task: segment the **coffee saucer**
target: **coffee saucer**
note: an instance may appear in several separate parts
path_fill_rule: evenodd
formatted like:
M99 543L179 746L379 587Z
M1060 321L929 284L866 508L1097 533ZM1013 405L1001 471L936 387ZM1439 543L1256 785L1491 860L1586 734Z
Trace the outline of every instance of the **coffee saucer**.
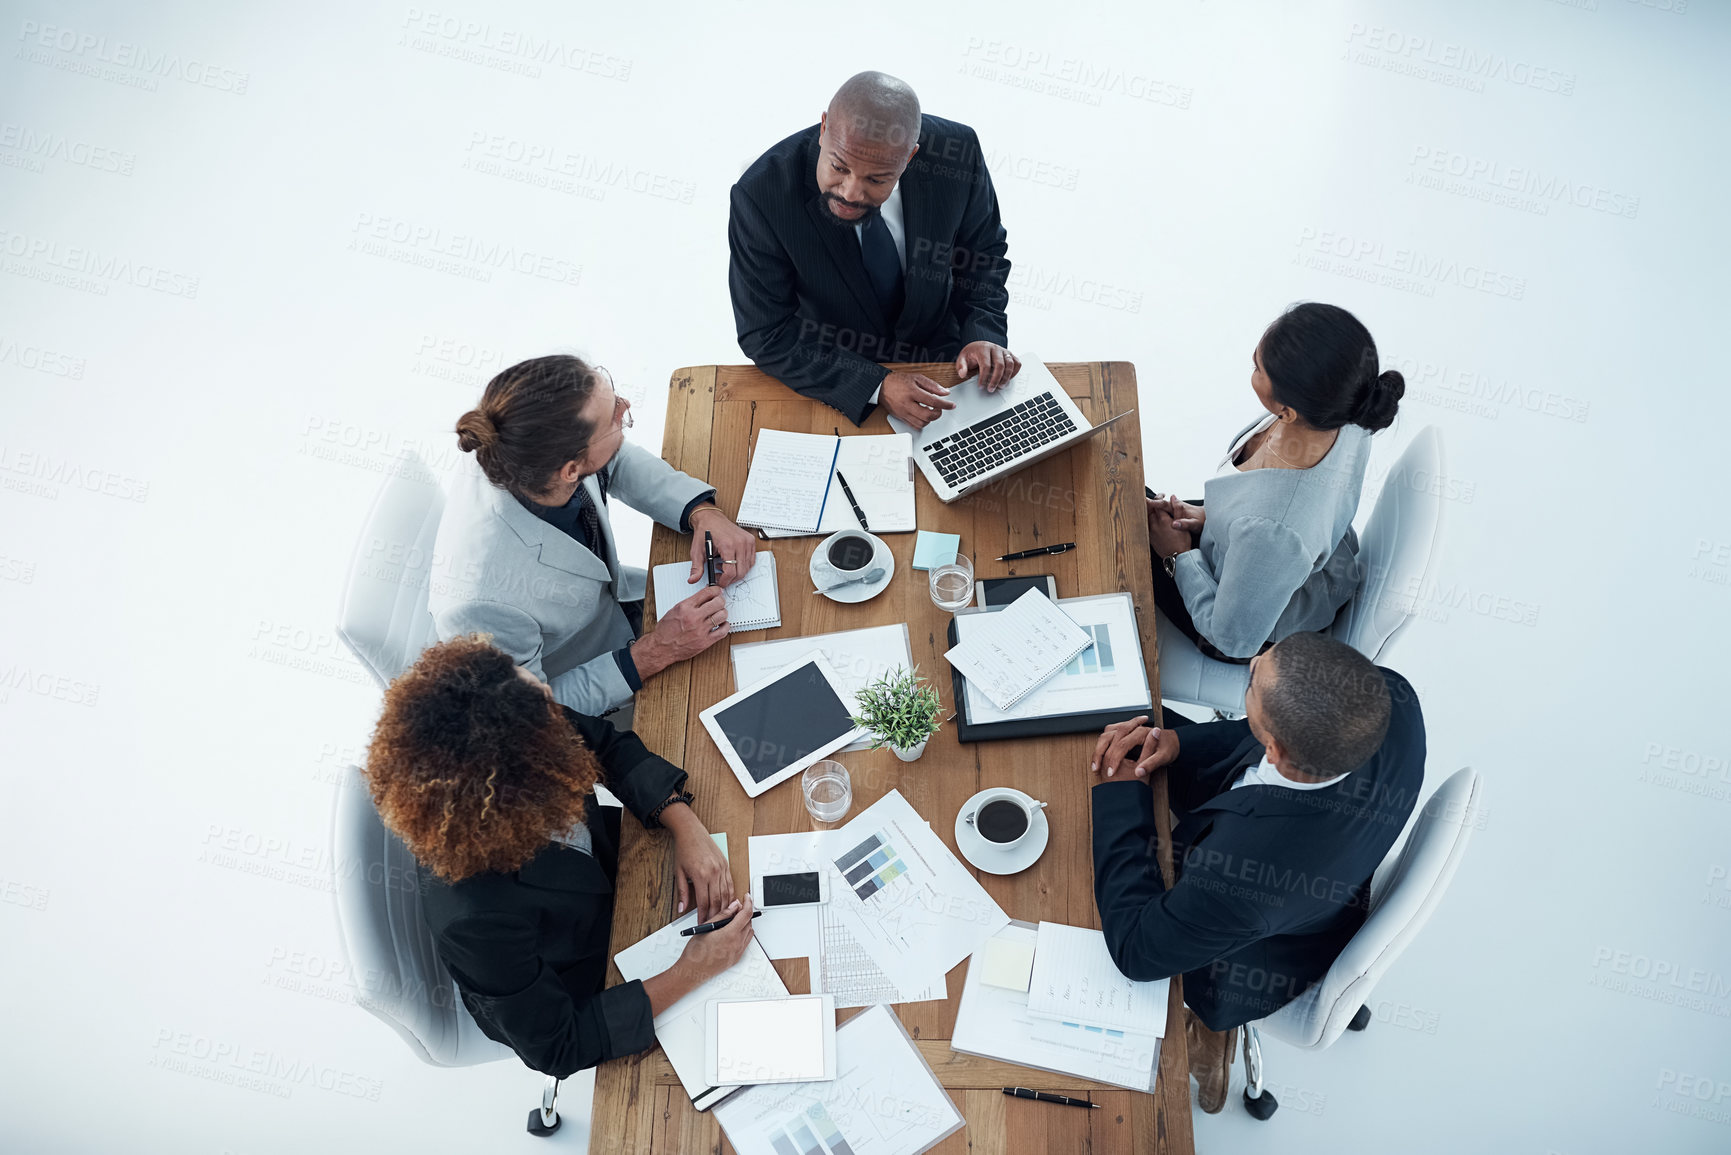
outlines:
M872 542L874 553L870 562L863 569L863 573L881 567L886 573L875 583L856 582L831 590L824 588L845 579L848 575L830 565L827 560L829 545L839 533L825 538L813 551L809 571L815 589L824 590L824 596L837 603L856 604L871 599L888 587L895 574L895 559L889 546L880 538L868 532L855 530L839 532L861 533Z
M1048 844L1050 831L1044 807L1036 810L1031 819L1029 830L1018 844L1006 850L984 838L965 818L985 796L995 792L995 788L980 792L968 799L958 811L955 824L955 836L958 849L969 863L985 872L996 875L1012 875L1030 867L1040 858Z

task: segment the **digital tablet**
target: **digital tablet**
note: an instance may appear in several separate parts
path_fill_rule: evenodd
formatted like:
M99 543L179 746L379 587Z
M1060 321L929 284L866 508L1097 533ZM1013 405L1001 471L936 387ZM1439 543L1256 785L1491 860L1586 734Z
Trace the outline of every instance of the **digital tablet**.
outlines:
M710 1000L706 1005L706 1079L715 1086L826 1081L836 1078L835 1012L833 995L809 995L755 1000Z
M1055 576L1048 574L983 579L976 582L976 605L982 608L1007 606L1029 589L1037 588L1053 601L1058 598Z
M701 721L747 793L753 799L863 734L852 722L853 696L841 687L821 650L813 650L798 661L700 712Z

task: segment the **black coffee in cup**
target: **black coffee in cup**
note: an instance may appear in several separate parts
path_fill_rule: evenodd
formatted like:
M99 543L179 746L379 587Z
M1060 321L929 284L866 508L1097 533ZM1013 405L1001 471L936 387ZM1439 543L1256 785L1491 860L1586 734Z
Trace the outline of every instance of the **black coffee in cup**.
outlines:
M838 571L851 572L859 570L866 566L873 558L875 551L871 542L863 537L850 535L837 538L828 546L827 557L830 565Z
M1012 800L1000 798L989 801L980 808L976 817L976 826L981 835L988 840L999 844L1012 842L1021 837L1028 829L1029 817L1023 806Z

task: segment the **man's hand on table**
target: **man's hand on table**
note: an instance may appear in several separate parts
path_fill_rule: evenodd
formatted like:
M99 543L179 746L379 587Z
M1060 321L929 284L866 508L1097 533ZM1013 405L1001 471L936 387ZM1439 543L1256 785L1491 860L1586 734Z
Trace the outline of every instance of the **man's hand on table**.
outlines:
M1097 743L1091 764L1091 773L1108 778L1145 780L1153 770L1166 766L1176 759L1179 752L1179 738L1174 730L1149 727L1149 716L1138 717L1107 726Z

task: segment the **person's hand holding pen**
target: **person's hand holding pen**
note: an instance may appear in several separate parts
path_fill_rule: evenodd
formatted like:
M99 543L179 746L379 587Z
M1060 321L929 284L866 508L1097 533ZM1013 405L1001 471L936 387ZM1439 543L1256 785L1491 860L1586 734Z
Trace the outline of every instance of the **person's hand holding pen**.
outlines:
M751 899L747 894L719 912L721 917L735 916L726 926L712 932L693 936L688 939L679 959L668 970L643 981L643 989L650 1001L652 1015L658 1015L710 979L732 967L740 958L752 940L754 923Z
M746 574L755 562L756 537L730 520L715 504L705 504L692 511L690 521L693 537L691 549L691 570L687 582L695 583L706 578L706 534L712 542L720 564L715 584L725 588Z

